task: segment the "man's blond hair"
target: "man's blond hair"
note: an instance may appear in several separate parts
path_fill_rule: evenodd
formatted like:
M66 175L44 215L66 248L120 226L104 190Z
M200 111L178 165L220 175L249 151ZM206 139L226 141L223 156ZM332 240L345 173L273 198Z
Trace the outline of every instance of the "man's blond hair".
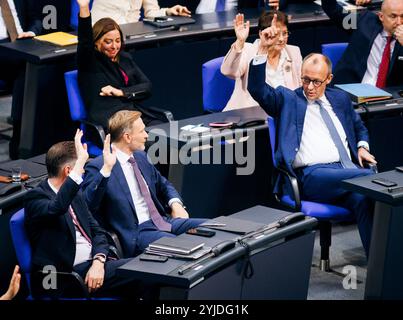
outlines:
M111 142L119 141L124 133L131 130L134 121L138 120L141 116L141 112L138 111L122 110L117 112L109 119L108 124L108 130L110 134L111 138Z

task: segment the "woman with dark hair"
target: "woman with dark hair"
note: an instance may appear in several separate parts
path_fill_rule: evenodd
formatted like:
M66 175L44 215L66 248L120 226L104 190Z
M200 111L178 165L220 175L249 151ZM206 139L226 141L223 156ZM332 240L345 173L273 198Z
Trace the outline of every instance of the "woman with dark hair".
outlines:
M92 27L89 5L90 0L77 0L80 7L78 34L77 63L78 69L78 83L86 108L89 120L101 125L106 129L108 119L119 110L136 110L135 103L150 96L151 92L151 83L145 75L136 64L129 53L123 51L124 41L122 32L118 24L110 18L104 18L100 20ZM158 120L150 115L144 115L143 120L146 125Z
M221 72L228 77L236 80L234 90L230 99L223 111L256 106L259 104L252 97L247 90L248 82L248 73L250 61L257 55L266 55L268 63L266 69L266 80L271 86L276 87L281 85L293 90L297 88L301 85L301 74L302 56L299 48L287 44L289 34L288 29L288 19L286 15L280 11L263 12L258 20L259 38L253 43L247 43L246 40L249 34L249 21L244 22L244 14L238 14L234 20L234 27L237 39L230 49L225 58L221 67Z

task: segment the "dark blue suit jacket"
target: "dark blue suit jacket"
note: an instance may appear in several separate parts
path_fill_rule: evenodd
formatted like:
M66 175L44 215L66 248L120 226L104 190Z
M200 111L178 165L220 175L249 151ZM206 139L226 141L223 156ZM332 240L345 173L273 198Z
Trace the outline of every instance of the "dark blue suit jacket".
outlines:
M99 253L108 254L109 247L104 231L90 213L88 209L84 198L80 190L80 186L75 183L71 178L67 178L57 194L55 194L48 184L47 180L43 181L39 186L28 192L25 198L25 224L28 236L32 246L32 261L34 270L40 269L47 265L52 265L56 267L58 271L72 272L76 249L76 237L75 228L71 217L67 208L71 205L81 226L92 241L92 255Z
M14 0L14 2L23 31L31 31L38 35L41 33L42 29L41 13L42 7L38 5L37 0Z
M275 155L277 163L286 167L288 171L295 176L292 164L298 151L300 146L307 105L307 100L304 95L301 87L293 91L282 86L275 89L268 85L265 81L265 72L266 64L262 64L254 66L251 61L248 81L248 90L252 96L268 114L276 120L277 128L276 127L278 144ZM331 104L334 111L341 123L345 131L353 161L358 163L357 146L358 141L368 141L368 132L360 118L353 108L348 94L343 91L337 89L327 88L325 94Z
M361 82L365 74L367 67L367 61L374 41L377 35L383 30L383 26L380 21L377 15L373 12L367 10L358 15L357 29L353 31L349 44L346 50L334 70L334 76L333 83L357 83ZM403 48L397 40L391 58L387 79L387 86L395 86L403 84ZM327 15L338 25L342 27L343 20L347 13L343 13L343 8L334 0L322 0L322 6Z
M105 179L99 172L103 165L103 157L101 156L88 163L83 184L83 188L85 192L87 203L97 219L107 228L111 228L118 235L122 245L125 257L131 257L135 254L138 231L138 221L135 208L128 185L121 166L117 160L109 178ZM142 151L135 151L134 155L140 170L149 188L153 200L158 210L161 215L167 215L171 212L167 202L173 198L181 198L179 194L168 180L164 178L152 164L148 162L146 153ZM105 185L101 184L103 180L108 180Z

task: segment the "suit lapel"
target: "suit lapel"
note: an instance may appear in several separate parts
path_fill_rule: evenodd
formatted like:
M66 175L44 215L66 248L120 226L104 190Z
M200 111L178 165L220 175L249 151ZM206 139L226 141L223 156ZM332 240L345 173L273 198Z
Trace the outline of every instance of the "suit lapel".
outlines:
M121 166L119 162L117 161L112 171L112 174L117 181L122 190L121 190L126 197L132 208L134 213L137 213L136 212L132 197L130 191L130 190L125 177ZM137 218L136 214L133 215Z
M67 225L74 240L75 238L76 240L75 229L71 216L67 211L64 215L64 218ZM54 199L56 196L56 194L50 187L47 180L44 180L42 186L43 190L45 191L49 198L50 199Z
M299 143L300 143L302 135L304 123L307 107L307 101L303 93L303 89L302 88L298 88L295 92L300 99L297 100L296 121L297 136L298 138ZM302 103L299 103L301 99L302 99Z
M401 47L400 43L396 40L395 39L395 44L393 52L390 63L388 72L388 76L389 76L393 69L394 64L398 58L398 57Z

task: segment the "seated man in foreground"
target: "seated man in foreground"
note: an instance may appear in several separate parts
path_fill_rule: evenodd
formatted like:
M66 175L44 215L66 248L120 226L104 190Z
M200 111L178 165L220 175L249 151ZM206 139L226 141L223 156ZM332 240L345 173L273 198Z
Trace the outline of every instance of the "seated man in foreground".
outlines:
M28 192L25 198L25 224L28 236L32 246L32 261L31 284L34 296L52 296L59 292L52 292L59 288L44 289L45 278L49 274L40 272L51 265L58 272L76 272L83 278L90 294L105 295L116 294L128 297L139 297L138 284L128 278L119 278L116 274L116 269L131 259L121 259L117 260L109 257L109 246L104 231L90 213L80 189L85 164L88 158L86 145L81 145L82 130L77 130L74 141L66 141L55 144L47 151L46 162L48 173L48 179L42 182L39 186ZM106 163L103 168L104 172L108 172L110 164Z
M107 140L112 142L112 153L104 149L103 155L89 162L87 166L83 185L87 201L96 218L117 234L121 242L125 257L131 257L143 251L152 242L164 236L173 237L201 224L206 219L189 219L189 215L185 209L179 194L168 180L164 178L148 160L144 149L148 135L145 130L145 126L141 118L141 113L137 111L122 110L114 114L109 121L109 134ZM110 174L101 169L107 162L114 164Z

